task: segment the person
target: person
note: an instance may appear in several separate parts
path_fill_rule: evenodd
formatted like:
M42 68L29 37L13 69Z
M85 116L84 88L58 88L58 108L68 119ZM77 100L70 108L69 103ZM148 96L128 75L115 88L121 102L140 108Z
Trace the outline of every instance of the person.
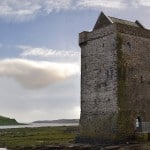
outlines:
M139 128L140 124L139 126L139 121L140 120L136 119L136 128Z

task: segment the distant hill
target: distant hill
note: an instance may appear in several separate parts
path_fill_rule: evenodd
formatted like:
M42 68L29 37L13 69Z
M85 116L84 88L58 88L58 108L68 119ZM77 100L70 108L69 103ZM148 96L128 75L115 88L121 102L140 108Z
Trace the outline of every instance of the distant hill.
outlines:
M21 123L18 123L15 119L7 118L9 117L0 116L0 125L19 125Z
M79 119L61 119L57 120L43 120L35 121L32 123L79 123Z

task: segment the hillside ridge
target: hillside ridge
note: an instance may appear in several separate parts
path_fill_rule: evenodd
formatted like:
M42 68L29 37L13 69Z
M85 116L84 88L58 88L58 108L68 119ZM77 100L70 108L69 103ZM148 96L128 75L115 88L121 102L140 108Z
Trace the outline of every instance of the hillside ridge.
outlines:
M17 125L21 124L17 122L16 119L12 118L14 119L7 117L5 117L0 115L0 123L1 127L3 125Z

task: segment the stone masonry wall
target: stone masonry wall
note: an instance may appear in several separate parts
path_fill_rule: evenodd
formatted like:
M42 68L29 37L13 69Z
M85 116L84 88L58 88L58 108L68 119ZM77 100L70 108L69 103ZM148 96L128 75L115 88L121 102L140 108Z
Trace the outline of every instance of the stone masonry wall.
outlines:
M150 30L137 27L135 27L131 26L118 23L116 23L117 32L131 35L138 36L136 37L141 37L150 38Z
M118 61L121 61L122 65L122 69L118 69L120 77L118 75L118 103L119 107L118 124L119 129L118 133L118 138L122 139L126 137L127 138L131 138L134 136L135 132L135 120L139 115L142 119L142 121L149 122L150 122L150 68L150 38L148 38L137 36L132 34L118 33L118 37L120 41L120 59L118 56Z
M113 139L115 135L116 121L118 109L117 104L117 68L116 61L117 57L116 46L116 32L114 26L109 26L104 29L100 30L96 30L93 32L87 34L87 41L83 44L82 42L81 49L81 71L82 69L81 76L81 116L80 120L81 130L81 136L86 137L93 138L99 138L101 141Z
M111 141L121 141L125 140L127 141L135 138L135 122L136 118L140 116L143 120L141 121L150 122L150 53L150 30L119 24L113 24L104 28L95 30L91 32L82 32L80 35L79 43L81 47L81 114L80 123L81 137L96 139L102 142Z

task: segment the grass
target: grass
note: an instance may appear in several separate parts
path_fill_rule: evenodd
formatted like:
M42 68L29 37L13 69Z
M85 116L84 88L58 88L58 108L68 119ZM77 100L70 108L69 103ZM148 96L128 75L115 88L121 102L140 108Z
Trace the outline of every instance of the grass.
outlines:
M0 117L0 125L19 125L21 123L19 123L14 119L9 118L1 116Z
M28 147L34 147L50 145L66 145L73 142L78 133L78 127L68 127L62 126L64 127L46 127L32 128L28 128L10 129L1 129L0 132L0 147L7 147L8 149L12 149L16 150L20 149L24 149Z

